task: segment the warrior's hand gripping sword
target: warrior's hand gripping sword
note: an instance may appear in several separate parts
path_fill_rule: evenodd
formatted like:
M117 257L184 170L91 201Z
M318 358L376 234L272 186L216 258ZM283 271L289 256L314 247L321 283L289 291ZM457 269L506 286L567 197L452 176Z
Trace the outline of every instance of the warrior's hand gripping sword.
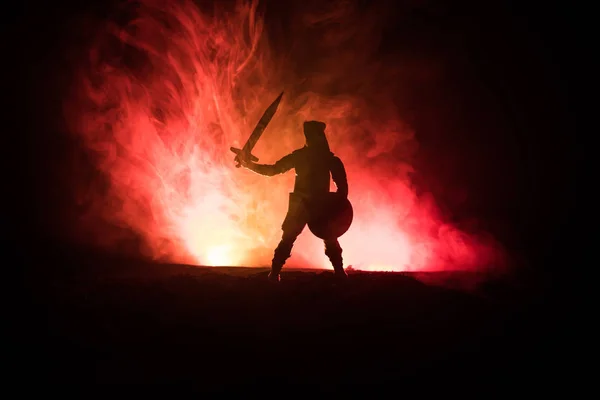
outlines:
M230 147L231 151L237 155L234 160L236 163L236 168L239 168L241 164L241 160L250 160L253 162L257 162L258 158L251 154L251 152L259 138L260 138L266 127L272 118L276 111L283 95L283 91L266 110L254 129L247 141L242 149Z

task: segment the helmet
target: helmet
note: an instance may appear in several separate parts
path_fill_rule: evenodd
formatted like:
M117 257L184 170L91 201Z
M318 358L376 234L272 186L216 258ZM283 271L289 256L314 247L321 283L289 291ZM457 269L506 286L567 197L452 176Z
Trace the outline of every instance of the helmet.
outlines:
M320 121L305 121L303 125L304 134L306 139L306 143L309 148L319 148L323 150L329 151L329 145L325 134L326 124Z

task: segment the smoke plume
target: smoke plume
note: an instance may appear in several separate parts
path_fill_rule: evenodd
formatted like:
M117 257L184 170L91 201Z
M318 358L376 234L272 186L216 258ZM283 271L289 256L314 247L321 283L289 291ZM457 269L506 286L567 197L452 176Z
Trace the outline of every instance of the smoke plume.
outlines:
M497 255L493 246L448 224L431 197L417 195L410 181L411 159L418 150L418 133L405 123L396 106L395 97L402 87L404 69L387 61L381 49L387 21L382 9L358 1L302 2L278 21L269 15L269 7L254 1L226 2L211 7L186 0L128 2L103 23L90 46L86 62L79 66L71 95L65 103L65 114L73 134L81 140L104 179L95 181L79 197L87 208L79 221L90 242L109 249L118 247L120 238L107 232L106 225L137 233L141 241L138 253L158 260L213 265L268 265L281 234L280 227L287 209L288 194L293 184L293 172L268 179L235 167L229 146L241 147L265 109L281 91L286 91L279 109L253 152L264 163L270 163L303 145L302 122L308 119L325 121L331 149L345 162L355 217L352 227L341 239L346 264L362 270L410 270L473 269L489 265ZM306 232L298 240L289 264L304 267L328 267L321 242Z

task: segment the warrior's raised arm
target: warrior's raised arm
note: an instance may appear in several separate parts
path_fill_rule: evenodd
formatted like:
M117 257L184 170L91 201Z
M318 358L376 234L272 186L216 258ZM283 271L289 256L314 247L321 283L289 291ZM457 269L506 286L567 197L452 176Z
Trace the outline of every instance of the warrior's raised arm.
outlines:
M252 171L261 175L268 176L272 176L284 173L295 167L295 159L294 152L285 156L272 165L266 164L259 164L246 160L241 160L241 164L245 167Z

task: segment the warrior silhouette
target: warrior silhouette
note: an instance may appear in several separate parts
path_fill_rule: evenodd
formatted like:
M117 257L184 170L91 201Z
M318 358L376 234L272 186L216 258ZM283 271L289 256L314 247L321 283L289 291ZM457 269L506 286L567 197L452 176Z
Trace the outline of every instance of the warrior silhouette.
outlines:
M266 176L272 176L284 173L295 167L296 175L294 190L290 194L288 211L282 226L282 238L274 253L269 279L273 281L280 281L280 272L286 261L291 255L291 251L295 241L308 223L311 210L329 191L331 177L336 185L338 194L347 197L348 193L348 185L345 169L341 160L331 152L328 143L325 133L326 124L319 121L307 121L302 124L306 141L305 146L285 156L272 165L258 164L246 159L240 159L241 165L254 172ZM332 264L336 277L343 279L348 278L343 268L342 249L336 237L324 238L325 252Z

